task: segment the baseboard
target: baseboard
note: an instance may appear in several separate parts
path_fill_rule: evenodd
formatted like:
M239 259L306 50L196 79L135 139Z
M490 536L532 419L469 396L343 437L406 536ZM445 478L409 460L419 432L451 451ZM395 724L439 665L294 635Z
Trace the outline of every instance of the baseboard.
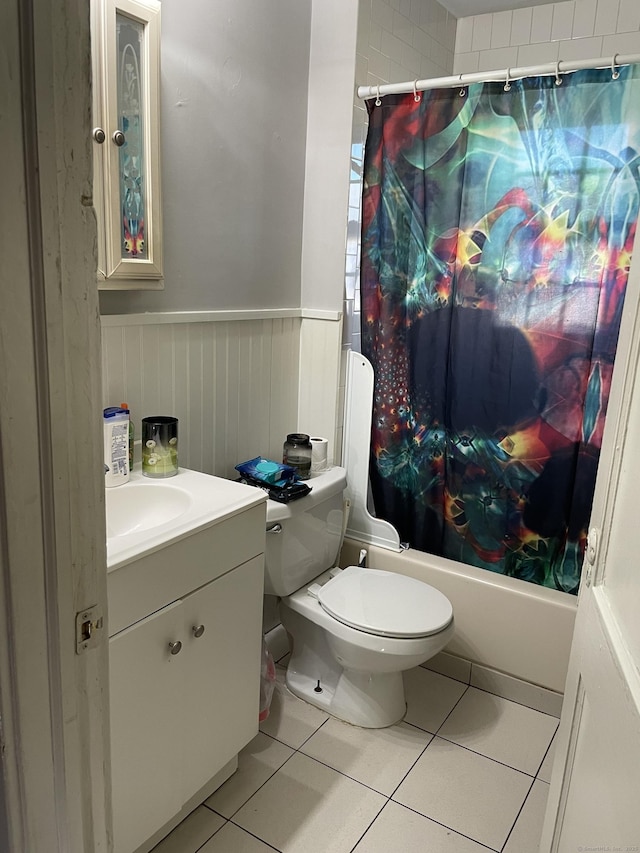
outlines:
M539 686L483 665L472 662L446 652L442 652L422 664L423 667L490 693L526 706L539 711L559 718L561 713L563 694Z

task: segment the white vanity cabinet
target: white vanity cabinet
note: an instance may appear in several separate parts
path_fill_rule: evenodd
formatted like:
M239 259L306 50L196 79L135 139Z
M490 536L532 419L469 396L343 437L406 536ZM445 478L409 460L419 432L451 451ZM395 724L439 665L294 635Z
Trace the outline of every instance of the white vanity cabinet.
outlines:
M114 853L145 852L234 772L238 753L258 731L260 658L263 596L265 508L263 502L119 568L108 575L110 638L110 677L112 784L114 823Z
M160 46L160 24L161 4L156 0L91 0L93 89L94 200L98 224L98 284L101 289L161 289L163 276L159 136Z

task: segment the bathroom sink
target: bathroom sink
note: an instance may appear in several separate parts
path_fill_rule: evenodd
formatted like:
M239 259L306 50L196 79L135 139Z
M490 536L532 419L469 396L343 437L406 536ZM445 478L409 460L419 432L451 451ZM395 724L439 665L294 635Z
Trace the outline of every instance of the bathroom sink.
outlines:
M155 482L127 484L126 488L119 487L107 489L105 497L106 503L107 537L123 536L142 531L149 531L153 528L160 527L178 518L188 510L192 501L190 494L183 489L170 485L159 487Z
M221 478L182 468L173 478L155 479L144 477L139 468L132 471L128 483L105 490L107 545L107 569L111 571L194 533L265 501L266 495L262 490Z

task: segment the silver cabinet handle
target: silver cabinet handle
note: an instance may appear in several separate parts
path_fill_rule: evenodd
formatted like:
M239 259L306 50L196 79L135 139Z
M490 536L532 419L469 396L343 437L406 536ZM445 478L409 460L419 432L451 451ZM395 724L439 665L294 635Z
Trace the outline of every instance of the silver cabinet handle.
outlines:
M195 625L192 627L193 635L195 638L199 638L204 634L205 630L205 626L201 624L202 625Z
M181 641L169 642L169 650L171 655L177 655L181 651L182 647Z
M120 130L116 130L112 135L112 140L116 146L121 147L125 142L125 137L124 133Z
M92 136L95 142L99 144L105 143L106 136L105 131L100 127L95 127L92 132Z
M266 532L272 534L280 534L282 531L282 525L279 523L275 523L266 529Z

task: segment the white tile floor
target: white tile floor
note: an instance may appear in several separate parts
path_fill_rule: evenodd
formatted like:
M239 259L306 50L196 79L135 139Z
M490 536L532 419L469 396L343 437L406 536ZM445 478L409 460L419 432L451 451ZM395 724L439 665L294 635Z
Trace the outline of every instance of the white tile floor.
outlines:
M556 718L420 667L405 674L408 711L404 722L383 730L365 730L345 724L289 694L284 685L284 669L278 666L278 678L270 715L255 738L239 756L239 770L165 839L152 853L257 853L275 850L288 853L476 853L489 850L505 853L537 853L547 795Z

